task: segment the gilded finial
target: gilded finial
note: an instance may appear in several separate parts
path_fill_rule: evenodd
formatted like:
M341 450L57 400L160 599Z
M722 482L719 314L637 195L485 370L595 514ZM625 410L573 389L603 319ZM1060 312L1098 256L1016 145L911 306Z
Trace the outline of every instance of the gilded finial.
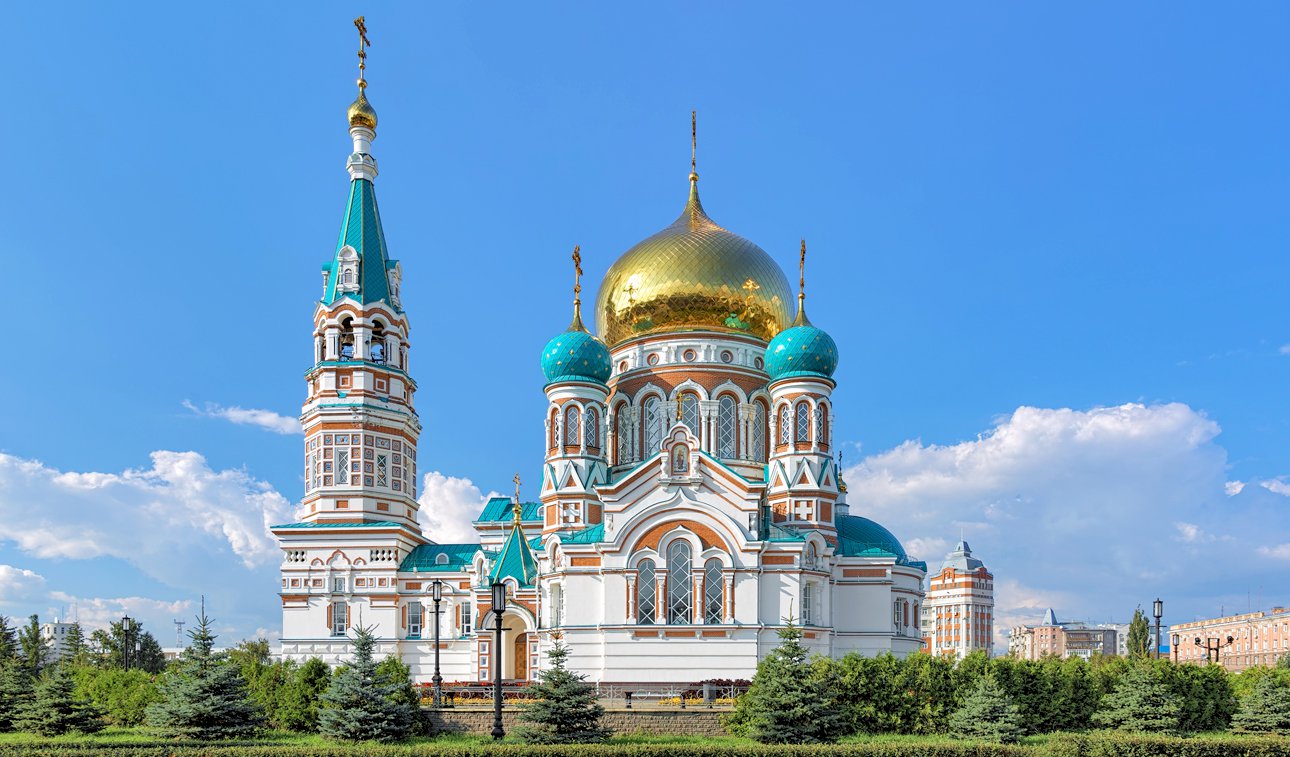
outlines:
M570 331L586 331L581 318L580 309L581 304L580 295L581 289L580 278L583 273L581 266L580 246L576 245L572 255L575 271L574 298L574 314L573 321L570 327Z
M360 48L358 52L359 64L359 76L357 83L360 90L364 90L366 86L365 77L365 60L367 56L365 48L371 44L367 37L367 30L365 24L365 16L360 16L354 20L354 24L359 33L360 43Z
M799 260L799 283L798 306L798 312L793 325L803 325L809 322L806 318L804 310L804 301L805 297L804 290L804 272L806 253L806 244L803 238L801 241Z
M689 179L692 183L697 182L698 178L697 171L697 111L692 110L692 149L691 172Z
M515 485L515 489L513 511L513 522L518 528L522 519L522 509L520 501L520 488L521 480L520 476L517 472L513 479Z

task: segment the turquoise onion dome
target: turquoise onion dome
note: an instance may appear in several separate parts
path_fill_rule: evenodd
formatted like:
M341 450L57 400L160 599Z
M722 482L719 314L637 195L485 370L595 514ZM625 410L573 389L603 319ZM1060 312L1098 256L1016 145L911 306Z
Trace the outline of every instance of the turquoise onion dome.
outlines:
M831 377L838 365L838 350L833 338L825 331L812 325L805 316L804 309L799 299L798 316L790 327L778 333L770 342L765 353L765 368L772 381L795 376L814 376Z
M581 260L579 248L575 248L573 255L576 273L574 290L575 294L573 320L568 330L550 340L545 347L542 356L542 368L548 383L570 380L588 380L603 384L610 378L612 371L610 350L600 339L588 332L583 324L580 313L580 292Z

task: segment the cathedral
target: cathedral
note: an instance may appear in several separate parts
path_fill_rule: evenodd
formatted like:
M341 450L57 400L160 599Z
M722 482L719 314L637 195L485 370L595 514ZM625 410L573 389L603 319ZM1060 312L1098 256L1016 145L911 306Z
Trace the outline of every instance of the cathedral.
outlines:
M436 656L446 682L534 680L553 644L568 645L570 667L603 684L670 684L751 677L788 617L800 625L810 651L823 655L911 653L921 649L920 616L926 565L908 556L895 535L851 507L835 456L834 373L840 357L834 339L806 317L803 242L796 295L782 270L762 248L715 223L702 206L693 158L684 205L675 221L618 256L601 282L586 322L582 312L579 250L575 250L572 322L540 351L545 393L543 468L537 502L499 497L486 503L475 522L478 543L442 544L421 528L417 493L419 425L410 360L413 341L401 298L403 267L388 251L375 195L377 115L366 94L361 51L358 97L348 108L350 189L335 251L321 269L322 295L314 310L313 357L304 409L304 490L295 521L271 527L281 546L282 657L301 661L315 655L334 665L349 659L353 627L363 625L379 637L377 654L401 657L420 684L432 680ZM502 643L495 642L491 587L505 585ZM410 261L411 270L428 270L432 261Z

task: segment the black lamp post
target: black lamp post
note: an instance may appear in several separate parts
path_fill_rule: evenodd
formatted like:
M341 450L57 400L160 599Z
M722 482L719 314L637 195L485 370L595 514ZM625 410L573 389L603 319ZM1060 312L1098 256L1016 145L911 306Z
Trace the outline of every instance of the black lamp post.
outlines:
M506 604L506 585L501 582L494 582L491 587L492 610L494 614L495 628L495 646L493 658L494 692L494 722L491 734L495 740L501 740L505 734L502 721L502 651L503 615Z
M129 654L131 646L130 637L133 621L128 615L122 617L122 637L123 669L129 671Z
M435 580L432 585L432 598L434 605L435 624L433 637L434 641L434 673L432 677L433 691L433 706L438 709L441 705L442 689L441 691L442 678L440 671L440 605L442 598L442 584L441 580Z
M1207 656L1207 662L1211 662L1215 663L1219 662L1219 655L1220 649L1224 646L1228 646L1234 643L1234 636L1228 635L1225 640L1218 637L1207 637L1202 641L1202 637L1195 637L1194 644L1205 648Z
M1153 613L1156 628L1155 635L1155 651L1154 658L1159 659L1160 646L1162 641L1161 632L1161 620L1163 613L1163 601L1158 598L1153 601Z
M1174 662L1178 662L1179 656L1178 646L1180 641L1180 636L1176 633L1172 635L1171 648L1171 656Z

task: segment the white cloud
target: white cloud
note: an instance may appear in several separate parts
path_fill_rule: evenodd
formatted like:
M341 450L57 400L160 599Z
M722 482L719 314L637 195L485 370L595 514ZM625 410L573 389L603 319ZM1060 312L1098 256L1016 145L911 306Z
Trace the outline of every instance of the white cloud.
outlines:
M1261 486L1274 493L1286 496L1290 496L1290 483L1280 479L1276 479L1259 482Z
M424 475L419 502L419 522L425 535L437 543L477 543L479 539L472 523L479 515L487 499L495 494L483 495L470 479L450 476L435 471Z
M137 596L106 598L89 598L79 597L60 591L50 592L49 599L59 604L46 612L49 617L59 616L64 611L70 610L75 612L66 619L76 619L87 630L106 628L113 622L127 615L142 623L144 629L150 632L162 646L172 646L175 641L173 619L186 620L192 628L190 614L195 605L189 600L161 600Z
M1230 497L1241 493L1246 485L1244 482L1238 480L1236 481L1227 481L1224 485L1225 494Z
M200 407L185 399L182 404L187 409L201 416L226 420L239 425L251 425L283 435L298 435L304 433L298 418L284 416L269 410L257 409L247 409L235 406L228 407L209 402Z
M937 566L943 553L913 550L953 536L961 523L973 523L973 551L997 577L996 615L1000 625L1016 616L1032 623L1050 605L1062 616L1096 621L1127 620L1134 607L1167 592L1180 619L1218 604L1233 585L1246 586L1252 580L1274 585L1273 575L1250 578L1259 569L1243 558L1261 544L1290 542L1290 520L1273 509L1279 497L1253 495L1252 490L1290 488L1280 481L1234 491L1226 477L1227 453L1217 442L1219 425L1185 404L1130 404L1084 410L1020 407L977 439L947 446L908 441L888 451L870 455L846 471L852 513L876 519L900 537L914 556ZM1027 587L1004 588L1006 580L1025 579ZM1211 567L1196 575L1197 560ZM1191 611L1183 596L1197 597ZM1219 597L1220 601L1202 602L1199 597Z
M1280 354L1285 355L1290 355L1290 343L1282 346L1279 350Z
M0 564L0 604L8 604L28 600L43 595L46 582L44 577L30 570L7 565Z
M280 552L266 525L290 519L289 503L267 483L255 479L243 470L212 471L203 456L195 452L154 451L151 468L113 473L59 471L36 461L0 454L0 539L14 542L21 550L37 557L79 559L108 556L129 562L159 581L172 582L190 568L196 577L209 575L212 557L232 555L248 569L276 561Z
M909 554L917 555L925 558L928 562L930 570L935 571L940 564L942 556L947 555L952 545L947 539L938 537L916 537L902 542Z
M1257 548L1256 552L1262 556L1278 560L1285 560L1290 561L1290 543L1286 543L1274 546L1261 546Z

